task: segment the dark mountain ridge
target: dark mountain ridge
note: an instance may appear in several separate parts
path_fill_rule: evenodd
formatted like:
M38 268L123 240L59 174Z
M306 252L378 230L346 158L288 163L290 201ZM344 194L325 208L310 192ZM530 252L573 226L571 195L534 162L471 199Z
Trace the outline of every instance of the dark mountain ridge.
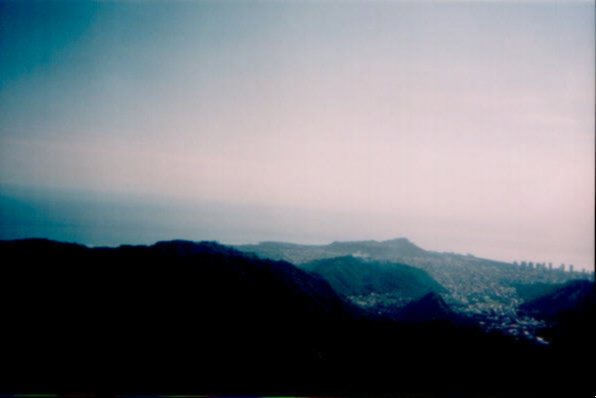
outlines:
M319 395L367 394L406 391L476 391L497 388L502 391L540 391L533 379L560 376L559 354L549 346L538 346L497 334L486 335L479 328L445 322L395 322L387 318L372 317L342 299L323 278L282 261L265 260L213 242L170 241L148 246L123 246L116 248L93 248L44 240L0 241L0 253L2 257L0 301L3 328L1 341L3 390L52 390L95 390L97 385L120 391L195 391L214 395L305 395L315 393ZM433 295L419 301L430 311L446 312L441 299Z
M222 300L220 304L228 304L227 296L245 296L241 302L230 304L231 308L239 306L252 307L251 311L256 312L270 308L269 301L274 297L290 307L293 312L292 319L299 314L322 318L347 316L348 312L346 305L327 283L317 275L303 271L284 261L262 260L213 242L199 242L179 241L159 242L151 246L122 246L118 248L88 248L81 245L60 243L43 240L0 242L0 251L9 259L19 259L17 264L9 260L2 271L4 278L10 277L15 284L9 288L16 289L19 283L30 283L32 279L50 281L54 283L52 290L77 290L70 277L85 273L87 277L93 277L95 282L86 288L104 289L103 293L108 293L107 288L126 288L148 294L154 287L156 293L186 296L192 288L194 297L209 299L217 298ZM277 318L285 318L283 312ZM44 286L38 286L43 292Z
M37 375L45 387L63 383L73 378L93 384L101 373L95 366L103 361L110 363L109 378L115 385L170 386L178 378L201 369L205 378L198 384L201 390L210 391L225 386L224 374L242 376L241 369L252 366L251 377L238 377L234 384L241 390L250 390L278 372L277 366L290 360L294 366L309 366L316 368L318 358L339 325L359 320L360 312L342 300L321 277L301 270L286 262L262 260L212 242L197 243L184 241L159 242L151 246L122 246L118 248L88 248L84 246L35 239L0 243L0 252L5 261L0 273L4 285L0 297L3 324L15 325L3 333L4 363L11 364L6 375ZM180 354L198 363L188 369ZM297 376L290 373L278 378L283 381ZM104 341L105 347L95 346L94 341ZM44 364L41 358L53 358L52 362Z
M589 311L594 308L596 300L595 297L595 290L594 282L583 280L573 280L563 284L553 286L542 294L524 303L520 306L521 310L544 319L553 319L558 317L564 313Z
M457 316L438 293L434 292L430 292L418 300L412 302L405 306L398 314L398 319L405 322L426 322L438 320L452 320Z
M522 312L546 320L548 324L541 332L546 339L553 344L559 355L569 361L579 352L594 354L596 350L596 344L594 338L596 334L596 292L594 282L582 280L573 280L532 300L523 303L520 308Z

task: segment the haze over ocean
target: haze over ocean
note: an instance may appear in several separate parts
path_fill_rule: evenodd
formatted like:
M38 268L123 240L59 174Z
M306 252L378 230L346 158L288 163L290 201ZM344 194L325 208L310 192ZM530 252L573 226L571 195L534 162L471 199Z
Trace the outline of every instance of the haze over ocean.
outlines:
M183 2L0 2L0 12L0 238L45 237L94 245L149 243L164 239L216 240L233 244L271 240L324 244L337 240L388 239L404 236L425 249L457 252L502 260L551 261L590 269L594 268L595 128L595 20L592 1L323 2L205 1Z

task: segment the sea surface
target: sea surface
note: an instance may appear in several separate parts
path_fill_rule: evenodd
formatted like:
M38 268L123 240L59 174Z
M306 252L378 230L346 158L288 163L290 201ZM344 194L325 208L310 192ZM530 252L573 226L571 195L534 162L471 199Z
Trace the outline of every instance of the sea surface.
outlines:
M393 213L361 212L332 211L308 208L293 208L241 203L237 197L224 201L195 200L131 194L120 194L0 185L0 239L13 239L39 237L94 246L117 246L121 244L151 244L161 240L184 239L197 241L212 240L225 244L257 243L263 241L281 241L308 244L327 244L334 241L383 240L404 237L426 250L467 254L509 262L517 261L552 262L553 266L573 264L576 269L594 270L594 220L586 219L585 234L579 240L577 231L560 231L548 221L511 230L506 224L422 215Z

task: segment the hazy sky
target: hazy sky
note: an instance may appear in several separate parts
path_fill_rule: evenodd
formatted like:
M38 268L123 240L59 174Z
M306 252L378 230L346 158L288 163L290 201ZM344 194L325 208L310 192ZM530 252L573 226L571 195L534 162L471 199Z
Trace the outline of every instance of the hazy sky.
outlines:
M216 239L226 243L284 240L325 244L333 240L408 238L428 250L468 252L497 259L565 262L594 267L595 131L594 121L595 15L592 1L449 1L310 1L58 2L0 2L0 195L1 237L45 236L95 244L148 243L155 238ZM56 218L69 225L69 233L58 232Z

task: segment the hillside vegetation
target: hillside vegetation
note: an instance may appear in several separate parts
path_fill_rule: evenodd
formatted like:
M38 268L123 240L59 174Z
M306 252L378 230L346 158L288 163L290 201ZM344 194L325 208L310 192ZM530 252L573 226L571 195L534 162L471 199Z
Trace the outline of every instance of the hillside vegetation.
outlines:
M374 293L380 294L393 293L404 298L418 298L430 292L447 293L446 289L437 282L424 270L400 263L386 262L360 258L352 256L339 257L316 260L298 265L301 269L312 271L324 278L333 287L335 291L347 297L354 296L364 296Z

